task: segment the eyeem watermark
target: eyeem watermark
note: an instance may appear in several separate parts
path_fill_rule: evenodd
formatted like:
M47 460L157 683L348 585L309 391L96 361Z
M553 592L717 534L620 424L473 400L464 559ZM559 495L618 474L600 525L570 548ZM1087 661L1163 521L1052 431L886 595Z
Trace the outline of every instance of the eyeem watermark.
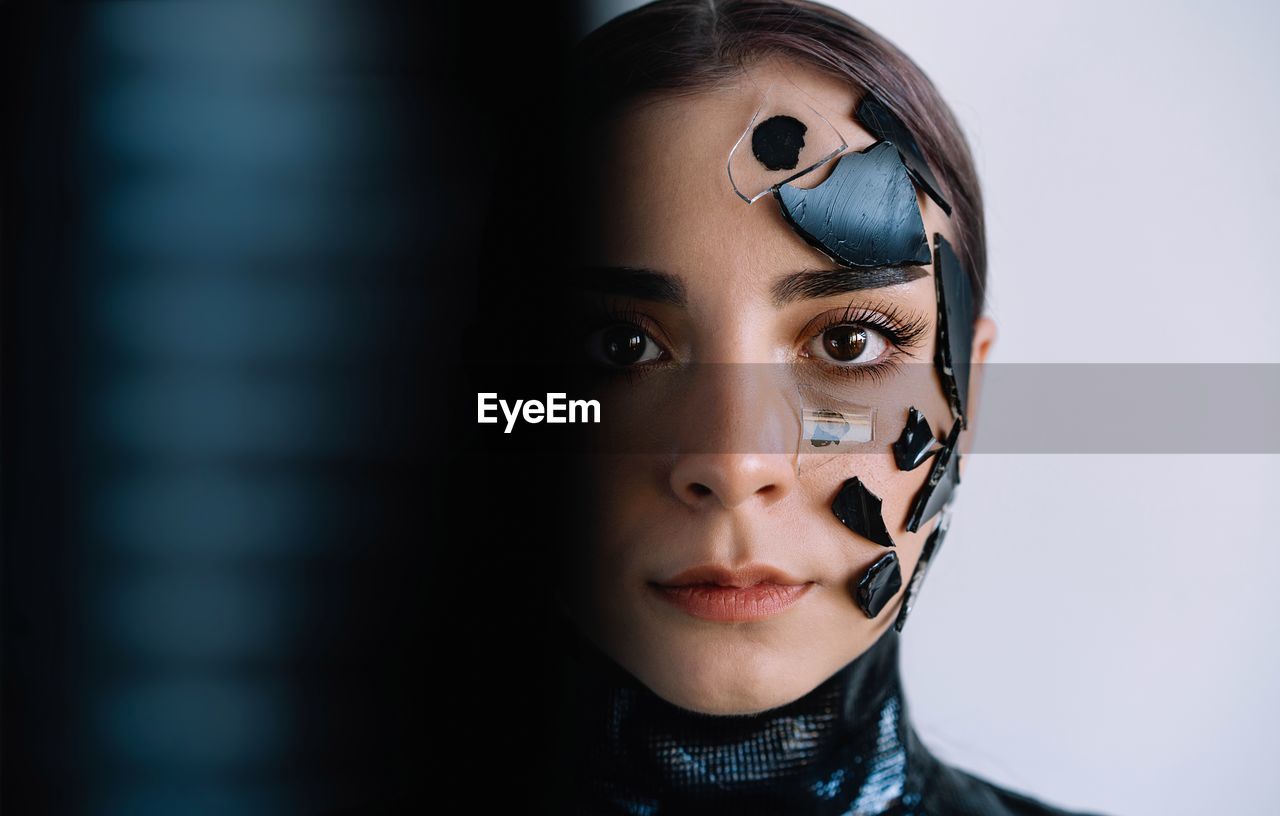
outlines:
M550 424L558 424L584 422L600 423L600 404L598 400L568 400L566 393L548 393L546 401L532 400L516 400L513 405L499 398L496 392L480 392L478 396L478 424L497 424L499 419L496 413L499 408L506 419L505 433L510 433L518 419L531 423L546 422Z

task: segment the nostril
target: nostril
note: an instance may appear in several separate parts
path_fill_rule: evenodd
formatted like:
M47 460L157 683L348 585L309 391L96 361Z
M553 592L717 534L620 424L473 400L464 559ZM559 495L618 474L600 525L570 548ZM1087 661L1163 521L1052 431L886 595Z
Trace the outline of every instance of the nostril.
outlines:
M691 490L697 497L703 497L712 494L713 491L707 485L695 482L690 485Z

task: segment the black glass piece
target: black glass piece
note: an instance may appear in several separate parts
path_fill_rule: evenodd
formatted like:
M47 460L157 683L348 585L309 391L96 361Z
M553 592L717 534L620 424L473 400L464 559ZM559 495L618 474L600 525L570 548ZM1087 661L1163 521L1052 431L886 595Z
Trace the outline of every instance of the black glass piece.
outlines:
M855 113L857 120L877 139L891 142L898 149L910 175L921 188L950 217L952 209L941 193L941 188L914 138L899 118L871 93L865 93Z
M896 148L886 142L879 142L862 152L846 153L838 159L830 176L815 187L806 189L784 184L774 190L784 217L805 240L843 266L863 268L928 264L931 259L928 243L914 188Z
M875 618L889 600L902 586L901 572L896 551L890 551L885 553L873 564L866 571L858 584L856 595L858 603L868 618Z
M961 428L961 420L956 420L943 446L937 454L927 480L917 494L910 510L906 527L910 532L916 532L920 526L934 516L946 505L959 481L959 462L958 439Z
M934 529L927 538L908 584L894 627L896 631L901 632L905 624L922 586L932 559L939 550L945 537L949 521L949 513L943 513Z
M798 163L800 153L804 146L804 138L807 128L805 124L791 116L778 115L765 120L755 127L752 136L752 148L754 156L770 171L795 169Z
M966 407L967 403L973 333L973 293L971 281L947 240L940 234L935 234L934 273L938 313L935 363L954 415L961 420L962 427L967 427Z
M853 477L845 481L832 506L833 513L844 525L855 533L888 548L895 546L884 522L882 514L882 500L869 491L862 483L858 477Z
M900 470L910 471L918 467L939 451L939 444L935 437L926 417L913 406L909 410L907 422L898 440L892 445L897 466Z

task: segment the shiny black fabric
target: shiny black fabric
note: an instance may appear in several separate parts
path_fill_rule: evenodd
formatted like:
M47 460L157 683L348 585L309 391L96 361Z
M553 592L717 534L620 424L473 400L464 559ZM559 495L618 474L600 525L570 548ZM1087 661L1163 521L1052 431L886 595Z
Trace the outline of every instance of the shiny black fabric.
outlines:
M942 763L922 743L910 723L899 674L899 634L890 627L874 646L800 700L755 716L710 716L682 709L663 700L583 639L576 639L569 660L572 763L578 774L567 813L672 816L687 814L795 814L871 816L1070 816L1069 812L1055 808Z

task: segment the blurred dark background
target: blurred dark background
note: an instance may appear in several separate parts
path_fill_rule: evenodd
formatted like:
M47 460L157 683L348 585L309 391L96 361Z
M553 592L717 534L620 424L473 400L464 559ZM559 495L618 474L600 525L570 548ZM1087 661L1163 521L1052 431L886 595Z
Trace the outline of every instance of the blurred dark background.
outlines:
M510 715L541 700L538 639L523 636L505 612L465 605L466 564L510 565L494 584L528 578L494 546L537 552L502 465L468 447L473 427L458 424L476 398L458 374L477 309L477 259L497 239L486 223L501 157L537 147L539 95L554 95L555 73L576 14L568 4L216 2L136 2L4 6L3 413L3 809L5 813L240 814L404 812L458 793L532 805L547 723Z

